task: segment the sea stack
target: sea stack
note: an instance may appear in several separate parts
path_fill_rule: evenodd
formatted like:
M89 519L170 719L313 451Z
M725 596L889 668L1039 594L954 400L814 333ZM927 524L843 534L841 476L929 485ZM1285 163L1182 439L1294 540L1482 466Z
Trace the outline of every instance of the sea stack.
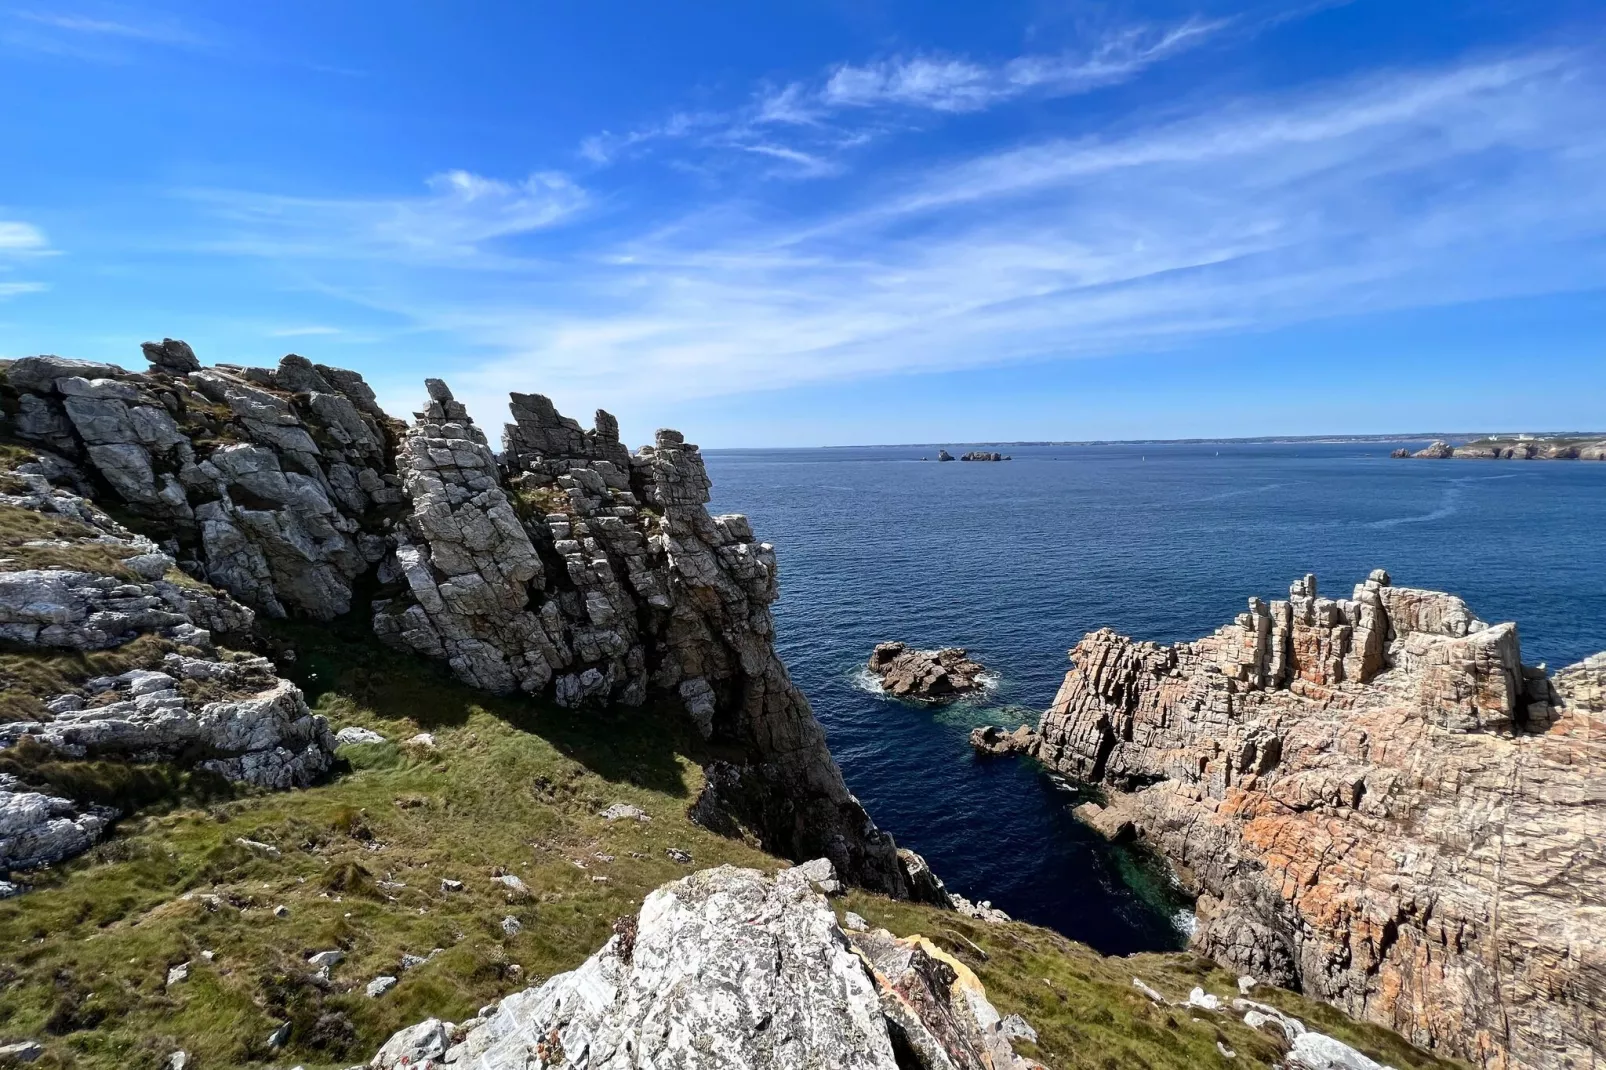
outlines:
M901 642L884 642L876 646L867 664L869 671L879 679L885 692L898 698L934 703L950 702L983 688L984 666L968 658L965 648L926 650L911 649Z

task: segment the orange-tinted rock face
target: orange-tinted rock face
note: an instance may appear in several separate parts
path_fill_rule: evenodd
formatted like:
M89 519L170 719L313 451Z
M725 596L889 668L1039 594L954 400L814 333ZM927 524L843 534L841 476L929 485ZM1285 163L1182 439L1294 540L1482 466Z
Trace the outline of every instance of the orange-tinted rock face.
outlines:
M1047 765L1114 788L1112 802L1199 892L1196 948L1233 967L1327 1000L1352 1015L1390 1026L1424 1047L1493 1067L1589 1067L1606 1057L1606 653L1555 674L1523 669L1515 625L1484 625L1454 596L1389 586L1386 574L1376 573L1347 600L1319 599L1312 576L1295 583L1287 602L1260 603L1208 638L1167 648L1103 631L1088 634L1071 654L1075 665L1040 724L1037 754Z

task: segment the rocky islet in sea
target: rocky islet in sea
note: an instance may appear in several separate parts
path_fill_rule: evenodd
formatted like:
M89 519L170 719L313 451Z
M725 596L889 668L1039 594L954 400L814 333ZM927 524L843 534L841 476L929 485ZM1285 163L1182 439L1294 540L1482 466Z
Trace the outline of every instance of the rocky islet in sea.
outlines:
M877 644L865 667L877 679L884 692L897 698L928 703L945 703L982 690L986 685L985 666L969 658L965 648L915 649L902 642L893 641Z

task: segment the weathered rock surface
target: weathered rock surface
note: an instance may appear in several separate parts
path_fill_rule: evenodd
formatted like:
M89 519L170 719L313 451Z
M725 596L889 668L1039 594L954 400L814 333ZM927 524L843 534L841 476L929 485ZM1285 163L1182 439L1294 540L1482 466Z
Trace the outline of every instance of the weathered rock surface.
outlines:
M377 591L370 609L377 636L402 649L445 662L463 682L488 691L538 694L567 707L662 704L679 710L729 758L710 768L694 813L712 827L755 834L770 850L796 859L826 855L854 882L899 896L907 886L891 838L880 832L845 787L812 711L774 652L771 604L779 594L774 549L756 540L745 517L708 515L709 483L700 452L673 430L632 454L619 441L617 421L603 411L587 431L539 395L514 394L500 458L442 381L428 380L429 401L410 427L386 417L360 376L289 355L274 369L222 365L204 369L188 344L168 339L143 345L149 372L49 356L7 363L0 392L9 431L58 455L32 488L49 501L62 481L135 515L149 534L138 582L96 570L19 570L0 578L0 638L69 648L106 649L148 632L195 646L210 645L206 631L247 631L251 614L170 569L216 585L260 613L330 619L358 608L357 587Z
M845 788L812 710L774 651L771 606L779 592L773 547L756 541L745 517L708 515L709 482L699 450L675 431L661 430L654 445L630 454L619 441L616 420L599 410L593 430L584 430L540 395L513 394L513 422L504 431L503 467L492 457L482 433L443 383L430 381L430 402L403 439L399 463L411 509L392 537L396 547L380 568L381 596L374 604L375 631L388 643L446 661L463 681L490 690L546 694L562 706L643 705L653 696L681 709L704 738L738 747L748 758L714 764L693 813L712 828L753 831L771 850L794 859L824 855L855 883L902 895L906 884L891 838L880 832Z
M948 648L937 650L915 650L900 642L883 642L875 647L867 664L868 671L878 677L884 692L899 698L939 703L951 701L985 687L985 667L969 659L964 648Z
M187 344L169 339L144 345L151 371L133 374L113 365L32 356L7 366L3 395L17 405L10 430L81 465L95 488L167 534L169 551L191 575L208 580L258 610L278 617L291 610L322 620L350 610L353 582L384 554L384 521L403 498L389 459L396 430L359 376L287 355L276 370L223 365L204 370Z
M1514 624L1485 625L1454 596L1391 586L1386 573L1376 572L1346 600L1319 597L1313 576L1296 582L1287 601L1250 600L1249 611L1208 638L1168 647L1133 641L1106 630L1088 634L1072 653L1074 666L1040 725L1036 756L1050 767L1109 786L1113 812L1164 853L1199 894L1195 947L1230 966L1331 1002L1350 1014L1389 1026L1421 1046L1499 1068L1591 1065L1606 1053L1606 725L1602 725L1606 654L1547 676L1523 665Z
M997 726L988 725L973 729L969 738L972 747L980 753L997 756L1014 753L1031 754L1037 743L1037 732L1029 726L1022 725L1010 733Z
M922 938L897 939L883 930L843 933L825 898L810 888L811 880L725 867L692 874L650 894L637 917L616 927L616 934L580 968L505 998L469 1022L454 1024L431 1019L393 1035L369 1065L377 1070L463 1065L485 1070L571 1065L600 1070L643 1067L682 1068L836 1067L869 1070L1023 1070L1034 1065L1014 1054L999 1016L970 969Z
M1010 460L1011 458L998 452L980 451L970 451L961 456L958 460L969 462L996 462Z
M1441 440L1434 440L1429 446L1411 455L1416 458L1433 459L1443 459L1451 457L1454 452L1453 448L1447 443Z
M329 769L336 744L324 718L312 715L296 685L276 677L271 663L259 656L224 662L175 654L168 654L163 671L133 670L116 677L91 679L81 693L62 694L48 704L53 716L49 721L0 724L0 749L24 741L62 758L111 758L142 762L177 762L258 786L278 789L307 786ZM202 681L233 693L233 697L198 704L180 691L184 681Z

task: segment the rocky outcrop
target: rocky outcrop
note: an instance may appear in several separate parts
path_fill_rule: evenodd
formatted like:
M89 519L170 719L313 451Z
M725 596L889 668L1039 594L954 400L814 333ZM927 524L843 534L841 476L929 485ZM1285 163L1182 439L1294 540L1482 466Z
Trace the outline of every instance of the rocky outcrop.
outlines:
M915 650L900 642L882 642L875 647L867 664L868 671L878 679L884 692L898 698L934 703L948 702L985 688L985 667L969 658L965 649Z
M939 462L952 461L956 459L945 449L940 449L938 455L937 459Z
M369 1064L377 1070L457 1065L496 1070L537 1066L738 1068L814 1066L887 1070L1021 1070L1037 1065L1014 1054L1004 1027L975 975L960 962L922 937L899 939L883 930L844 933L825 897L813 890L812 873L784 870L777 878L728 866L693 874L650 893L636 917L620 919L613 937L578 969L502 999L468 1022L455 1024L431 1019L394 1034Z
M1010 456L996 452L980 451L970 451L961 456L958 460L969 462L977 461L990 462L996 462L1010 460Z
M195 633L162 632L175 641L204 643L204 629L232 631L250 624L203 613L193 579L215 585L260 613L330 619L356 610L371 614L376 635L398 648L444 662L463 683L492 692L526 692L568 707L658 704L680 710L726 757L710 768L694 812L710 826L754 834L772 851L794 858L828 856L851 880L897 896L908 886L891 840L876 828L843 784L813 713L774 652L770 606L778 594L775 557L742 516L710 516L708 476L697 448L669 429L632 455L620 442L617 422L604 411L587 431L538 394L514 394L500 457L442 381L428 380L429 402L408 427L384 415L361 376L289 355L272 369L224 365L204 369L188 344L169 339L142 347L151 368L140 374L109 364L33 356L6 364L0 395L10 433L54 451L85 493L125 509L149 535L150 568L179 566L136 582L92 568L0 579L0 635L86 648L120 644L136 633L195 626Z
M1498 1067L1588 1066L1606 1054L1602 1021L1606 988L1606 738L1602 721L1606 655L1546 677L1544 669L1523 667L1515 624L1484 624L1454 595L1395 587L1380 570L1343 600L1319 597L1313 576L1295 582L1286 601L1250 599L1248 611L1210 637L1169 647L1133 641L1108 630L1091 633L1072 652L1074 666L1040 725L1036 756L1046 765L1109 788L1112 826L1124 821L1171 860L1199 898L1195 947L1228 965L1331 1002L1350 1014L1389 1026L1423 1047Z
M1443 459L1451 457L1454 452L1453 447L1441 440L1436 440L1427 447L1411 455L1416 458L1433 459Z
M39 718L0 723L0 797L0 873L52 864L82 852L97 840L117 815L113 809L61 797L34 776L39 763L95 759L168 763L267 788L305 787L329 770L336 744L323 718L311 714L296 686L277 677L273 665L264 658L217 652L212 633L239 634L250 630L254 614L226 594L192 580L178 570L175 561L147 538L131 533L81 496L53 485L46 473L67 482L84 482L70 464L48 453L5 474L0 514L9 529L46 525L55 537L20 542L0 562L0 636L17 656L58 651L116 650L143 638L159 639L156 665L91 679L64 693L42 696ZM57 558L84 562L74 569L51 562Z
M104 493L163 533L167 549L191 575L213 582L257 610L279 617L291 610L317 619L330 619L351 609L353 583L385 552L384 523L403 499L390 460L395 431L360 376L287 355L276 370L223 365L203 370L187 345L171 339L146 345L151 369L133 374L113 365L37 356L14 361L5 369L4 404L13 433L81 465L99 496Z
M616 420L599 410L593 430L584 430L540 395L514 394L500 466L479 430L443 383L430 381L430 402L403 438L398 460L411 510L396 527L393 550L379 570L380 596L374 603L374 630L391 644L447 662L460 679L480 688L548 695L561 706L644 705L651 699L679 708L703 737L746 757L711 764L693 814L723 832L750 831L775 852L797 859L825 855L858 884L903 895L907 884L890 837L878 831L842 782L811 709L774 651L770 606L779 594L774 548L756 540L745 516L708 514L710 484L699 450L674 431L659 431L654 445L629 453L619 442Z
M239 656L236 660L222 661L169 653L161 670L131 670L116 677L94 678L77 691L57 696L47 704L53 716L45 722L16 722L0 725L0 749L25 742L58 758L106 758L142 762L172 762L216 773L228 779L270 788L307 787L332 765L335 740L324 719L311 714L297 686L276 676L272 663L261 657ZM185 684L206 685L205 691L223 691L230 697L201 702L193 696L201 687L185 688Z
M1030 726L1022 725L1010 733L997 726L987 725L973 729L969 738L971 746L978 752L985 755L998 756L1015 753L1030 754L1035 750L1037 743L1037 734Z

